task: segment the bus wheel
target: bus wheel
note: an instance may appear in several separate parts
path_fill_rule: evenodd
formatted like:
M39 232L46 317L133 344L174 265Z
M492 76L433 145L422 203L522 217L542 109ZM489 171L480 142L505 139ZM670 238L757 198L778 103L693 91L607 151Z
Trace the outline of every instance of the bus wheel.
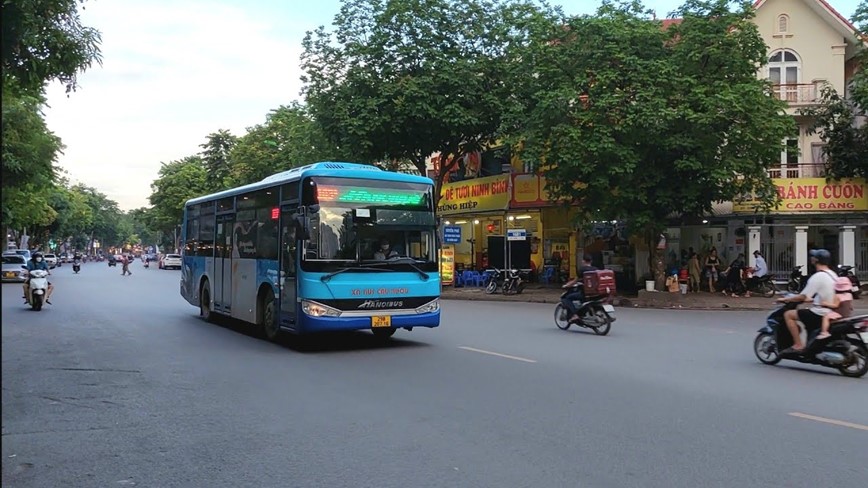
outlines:
M261 303L262 309L262 322L261 324L262 330L266 338L270 341L275 341L280 334L280 330L278 321L276 317L275 308L275 301L272 294L269 293L264 295Z
M397 330L394 328L376 328L372 330L373 334L375 338L382 340L386 340L392 337Z
M209 322L213 321L214 315L211 309L211 305L210 286L208 281L205 281L202 286L200 293L200 315L204 320Z

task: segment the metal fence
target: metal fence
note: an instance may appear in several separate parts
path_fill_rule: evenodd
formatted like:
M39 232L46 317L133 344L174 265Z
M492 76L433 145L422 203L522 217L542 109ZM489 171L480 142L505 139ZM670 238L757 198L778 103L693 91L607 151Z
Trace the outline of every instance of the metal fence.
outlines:
M857 275L862 283L868 280L868 239L861 239L857 242L856 255L856 261L855 265Z

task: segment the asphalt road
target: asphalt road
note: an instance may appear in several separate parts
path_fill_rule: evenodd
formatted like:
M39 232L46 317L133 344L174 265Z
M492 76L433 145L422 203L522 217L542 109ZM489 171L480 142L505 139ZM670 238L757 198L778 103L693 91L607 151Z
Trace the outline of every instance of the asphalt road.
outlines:
M87 263L79 276L68 265L54 271L55 304L38 313L23 308L19 284L2 285L2 483L10 487L669 487L773 487L862 486L868 476L868 378L848 379L831 370L785 363L772 367L759 364L752 354L752 340L763 313L621 310L609 337L555 329L549 305L452 301L444 303L441 329L399 331L390 345L379 346L367 332L334 336L315 342L313 349L296 350L295 343L269 344L238 324L208 325L178 294L179 271L143 270L139 263L128 278L103 263Z

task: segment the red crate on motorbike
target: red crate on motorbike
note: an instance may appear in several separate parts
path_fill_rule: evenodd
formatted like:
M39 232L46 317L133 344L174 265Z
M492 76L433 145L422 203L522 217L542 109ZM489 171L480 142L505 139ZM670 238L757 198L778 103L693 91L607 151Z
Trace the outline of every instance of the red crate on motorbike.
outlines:
M598 270L594 271L588 271L583 274L583 283L585 295L589 297L598 296L611 296L615 294L616 290L615 273L611 270Z

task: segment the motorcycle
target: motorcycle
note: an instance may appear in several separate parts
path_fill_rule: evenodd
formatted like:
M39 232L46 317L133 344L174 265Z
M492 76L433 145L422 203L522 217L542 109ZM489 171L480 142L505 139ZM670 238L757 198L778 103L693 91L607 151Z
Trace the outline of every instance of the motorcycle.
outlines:
M861 294L861 285L860 281L856 275L855 271L853 266L843 265L838 265L837 270L837 275L840 277L845 277L849 279L852 285L852 292L853 298L858 298Z
M843 376L858 378L868 373L868 315L850 317L833 322L830 328L830 337L819 340L815 339L821 329L807 331L807 345L804 351L784 354L781 352L793 345L792 337L785 324L784 313L797 308L798 303L783 303L768 315L766 325L759 330L754 342L754 352L759 361L767 365L774 365L784 359L838 369Z
M34 311L39 311L42 309L48 288L48 279L47 281L48 272L43 270L34 270L29 272L29 290L30 296L29 300L31 307Z
M73 263L73 270L75 274L78 274L80 270L81 264L82 263L78 260L75 260Z
M772 279L771 275L768 274L755 280L748 278L745 282L747 292L760 294L765 297L770 298L777 294L777 287Z
M808 277L803 275L801 271L802 266L798 265L793 268L789 278L787 290L788 292L793 294L797 294L803 290L807 283Z
M598 335L604 336L608 334L611 328L611 324L616 320L614 316L614 307L610 304L604 302L609 298L605 296L586 297L584 302L575 301L579 317L578 321L570 321L569 310L560 303L555 307L554 318L556 326L563 330L568 330L571 325L575 325L592 329ZM565 298L567 294L573 293L582 289L584 285L580 282L570 286L564 286L565 292L561 295L561 299Z
M495 268L485 288L485 294L494 294L500 286L504 295L519 294L524 290L524 283L522 277L522 273L518 270L513 269L509 270L502 270Z

